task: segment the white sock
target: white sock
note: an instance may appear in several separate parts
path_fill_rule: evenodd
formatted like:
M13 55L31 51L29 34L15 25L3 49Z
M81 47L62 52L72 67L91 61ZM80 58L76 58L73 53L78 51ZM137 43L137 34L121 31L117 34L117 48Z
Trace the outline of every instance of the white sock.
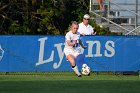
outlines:
M72 67L73 70L78 76L82 74L80 73L77 66L76 65L73 69Z

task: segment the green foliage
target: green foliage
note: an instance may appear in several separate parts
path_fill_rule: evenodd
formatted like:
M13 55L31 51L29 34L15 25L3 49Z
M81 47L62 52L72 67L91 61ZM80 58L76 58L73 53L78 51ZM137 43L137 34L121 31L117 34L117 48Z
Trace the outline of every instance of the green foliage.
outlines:
M88 13L89 7L89 0L46 0L1 0L0 11L0 17L1 21L0 22L0 30L1 28L0 34L21 34L19 35L26 34L30 34L35 35L40 34L45 35L56 35L65 34L68 30L69 25L72 21L76 20L75 21L81 22L84 14L87 13ZM101 27L97 25L94 19L91 21L93 28L94 26L96 30L98 34L99 35L106 35L108 32L106 28L99 28Z
M12 21L10 26L9 29L10 34L21 35L26 34L30 32L28 26L28 21L25 17L25 22L24 20L23 25L20 25L18 21L13 21L15 20Z

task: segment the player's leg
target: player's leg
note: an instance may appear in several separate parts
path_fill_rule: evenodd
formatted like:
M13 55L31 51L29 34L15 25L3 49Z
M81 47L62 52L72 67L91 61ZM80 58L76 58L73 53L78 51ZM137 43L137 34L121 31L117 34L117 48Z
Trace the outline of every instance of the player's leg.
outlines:
M74 72L75 72L80 78L81 74L78 69L77 64L76 66L74 55L73 57L70 53L68 56L67 54L67 59L68 59L71 65Z

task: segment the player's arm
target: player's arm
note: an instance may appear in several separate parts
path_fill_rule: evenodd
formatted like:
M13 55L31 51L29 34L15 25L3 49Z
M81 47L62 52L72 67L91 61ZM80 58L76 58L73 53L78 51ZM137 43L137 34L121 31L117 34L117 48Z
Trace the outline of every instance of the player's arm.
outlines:
M80 44L82 48L86 49L87 47L83 45L82 41L79 39L79 44Z
M67 44L70 46L74 46L76 43L75 39L72 43L70 40L66 40Z
M71 36L68 32L65 37L65 39L68 45L70 46L74 46L76 43L76 41L74 40L69 39L71 38Z

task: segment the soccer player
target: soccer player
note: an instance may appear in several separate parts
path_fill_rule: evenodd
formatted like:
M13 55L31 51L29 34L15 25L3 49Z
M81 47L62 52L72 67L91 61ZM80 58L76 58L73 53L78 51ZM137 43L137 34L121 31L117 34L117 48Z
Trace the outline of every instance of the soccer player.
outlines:
M85 49L87 47L83 46L83 45L80 39L80 34L81 33L77 32L79 26L77 22L75 21L73 21L70 27L70 31L66 34L65 39L65 43L64 52L68 61L69 61L71 65L73 70L78 76L79 77L81 77L81 73L79 72L78 67L76 64L76 62L81 62L82 64L86 63L84 61L84 56L82 54L81 47Z

